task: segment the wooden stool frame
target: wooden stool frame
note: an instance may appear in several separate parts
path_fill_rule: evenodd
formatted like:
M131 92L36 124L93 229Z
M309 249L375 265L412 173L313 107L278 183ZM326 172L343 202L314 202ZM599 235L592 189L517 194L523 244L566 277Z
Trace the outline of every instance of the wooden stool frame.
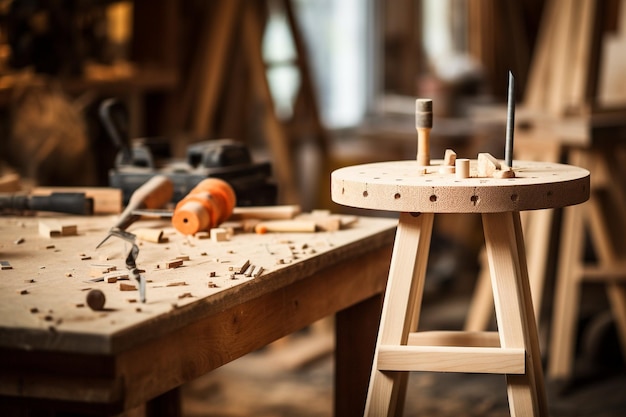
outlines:
M518 177L513 179L477 178L476 161L472 161L472 178L461 179L438 171L437 167L419 167L416 161L398 161L343 168L332 173L331 192L334 202L357 207L375 208L400 212L365 409L365 416L399 415L403 405L409 371L491 373L505 374L511 415L548 416L540 350L528 276L527 263L519 211L565 206L581 203L589 197L589 172L583 169L552 163L518 162ZM481 213L498 327L498 332L444 331L417 331L423 294L434 216L443 212Z

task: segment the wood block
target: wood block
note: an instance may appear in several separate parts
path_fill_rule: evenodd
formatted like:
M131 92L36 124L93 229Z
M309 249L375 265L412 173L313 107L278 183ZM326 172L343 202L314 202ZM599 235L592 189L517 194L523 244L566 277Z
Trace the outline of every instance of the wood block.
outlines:
M136 285L123 283L120 283L120 288L119 286L120 291L133 291L137 290L137 289Z
M443 164L446 166L453 166L455 165L456 157L457 156L456 152L451 149L446 149L445 151Z
M499 161L489 153L479 153L477 158L478 172L479 177L492 177L493 173L502 167Z
M459 158L461 159L456 159L455 164L455 177L458 179L462 179L469 178L470 176L470 160L465 158Z
M56 220L40 220L39 223L38 228L40 236L48 238L64 236L77 235L77 226L74 224L66 223Z
M244 273L246 269L250 266L250 262L248 259L241 261L237 264L233 265L228 268L229 271L232 271L239 274Z
M217 242L228 241L228 232L226 229L222 228L214 228L210 230L211 241Z
M180 259L176 259L174 260L166 261L162 263L157 264L157 268L164 269L171 269L176 268L182 266L184 261Z
M138 228L140 229L135 229L131 231L136 237L140 239L148 242L157 243L162 243L168 240L163 236L163 229L142 228Z

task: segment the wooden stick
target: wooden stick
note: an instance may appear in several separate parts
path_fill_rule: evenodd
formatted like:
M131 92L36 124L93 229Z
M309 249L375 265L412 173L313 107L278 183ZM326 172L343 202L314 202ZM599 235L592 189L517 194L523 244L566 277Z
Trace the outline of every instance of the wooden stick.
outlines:
M432 99L416 99L416 105L415 115L416 117L416 125L418 140L417 160L420 166L430 166L429 136L432 125Z
M315 221L309 220L275 220L273 221L262 222L256 225L255 232L259 234L263 234L269 232L316 232L316 226Z
M268 220L285 219L291 219L301 212L301 209L299 205L280 205L276 206L264 206L242 207L235 207L229 220L252 219Z

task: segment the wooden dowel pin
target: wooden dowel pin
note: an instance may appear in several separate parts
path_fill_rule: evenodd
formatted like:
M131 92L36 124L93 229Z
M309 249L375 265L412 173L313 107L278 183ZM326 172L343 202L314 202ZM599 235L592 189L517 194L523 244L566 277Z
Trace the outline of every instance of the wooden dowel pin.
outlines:
M430 156L429 141L430 131L433 125L432 103L432 99L416 99L415 118L418 142L417 151L417 161L420 166L430 166Z

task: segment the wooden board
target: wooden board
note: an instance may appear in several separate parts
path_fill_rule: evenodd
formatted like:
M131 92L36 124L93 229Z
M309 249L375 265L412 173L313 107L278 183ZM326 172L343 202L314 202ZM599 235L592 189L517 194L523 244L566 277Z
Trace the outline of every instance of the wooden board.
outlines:
M37 234L38 218L0 218L0 260L7 260L13 269L0 270L0 347L29 350L33 349L94 354L112 354L166 334L210 315L284 287L348 258L391 243L396 221L391 219L361 218L350 228L333 232L301 233L235 234L230 241L222 242L184 237L166 223L141 221L129 228L153 226L163 228L170 241L164 244L141 242L137 263L147 279L147 303L141 304L137 291L119 291L120 283L137 284L132 280L114 283L92 282L90 274L94 265L113 265L120 271L126 271L124 262L129 246L116 238L111 238L101 249L95 250L115 218L89 218L67 217L78 225L78 235L47 239ZM105 311L91 311L85 301L88 289L101 289L106 297ZM234 274L228 269L245 261L264 270L261 275ZM190 258L176 269L157 268L159 264L181 256ZM15 244L19 237L23 243Z
M568 206L586 201L589 197L589 187L590 175L587 170L572 166L546 162L514 161L515 178L503 179L477 177L477 161L472 159L470 167L471 178L457 179L454 174L443 174L438 171L442 161L434 161L425 174L421 173L417 161L394 161L353 166L339 169L331 174L331 194L333 201L344 205L363 208L408 212L451 213L483 213L530 210Z

